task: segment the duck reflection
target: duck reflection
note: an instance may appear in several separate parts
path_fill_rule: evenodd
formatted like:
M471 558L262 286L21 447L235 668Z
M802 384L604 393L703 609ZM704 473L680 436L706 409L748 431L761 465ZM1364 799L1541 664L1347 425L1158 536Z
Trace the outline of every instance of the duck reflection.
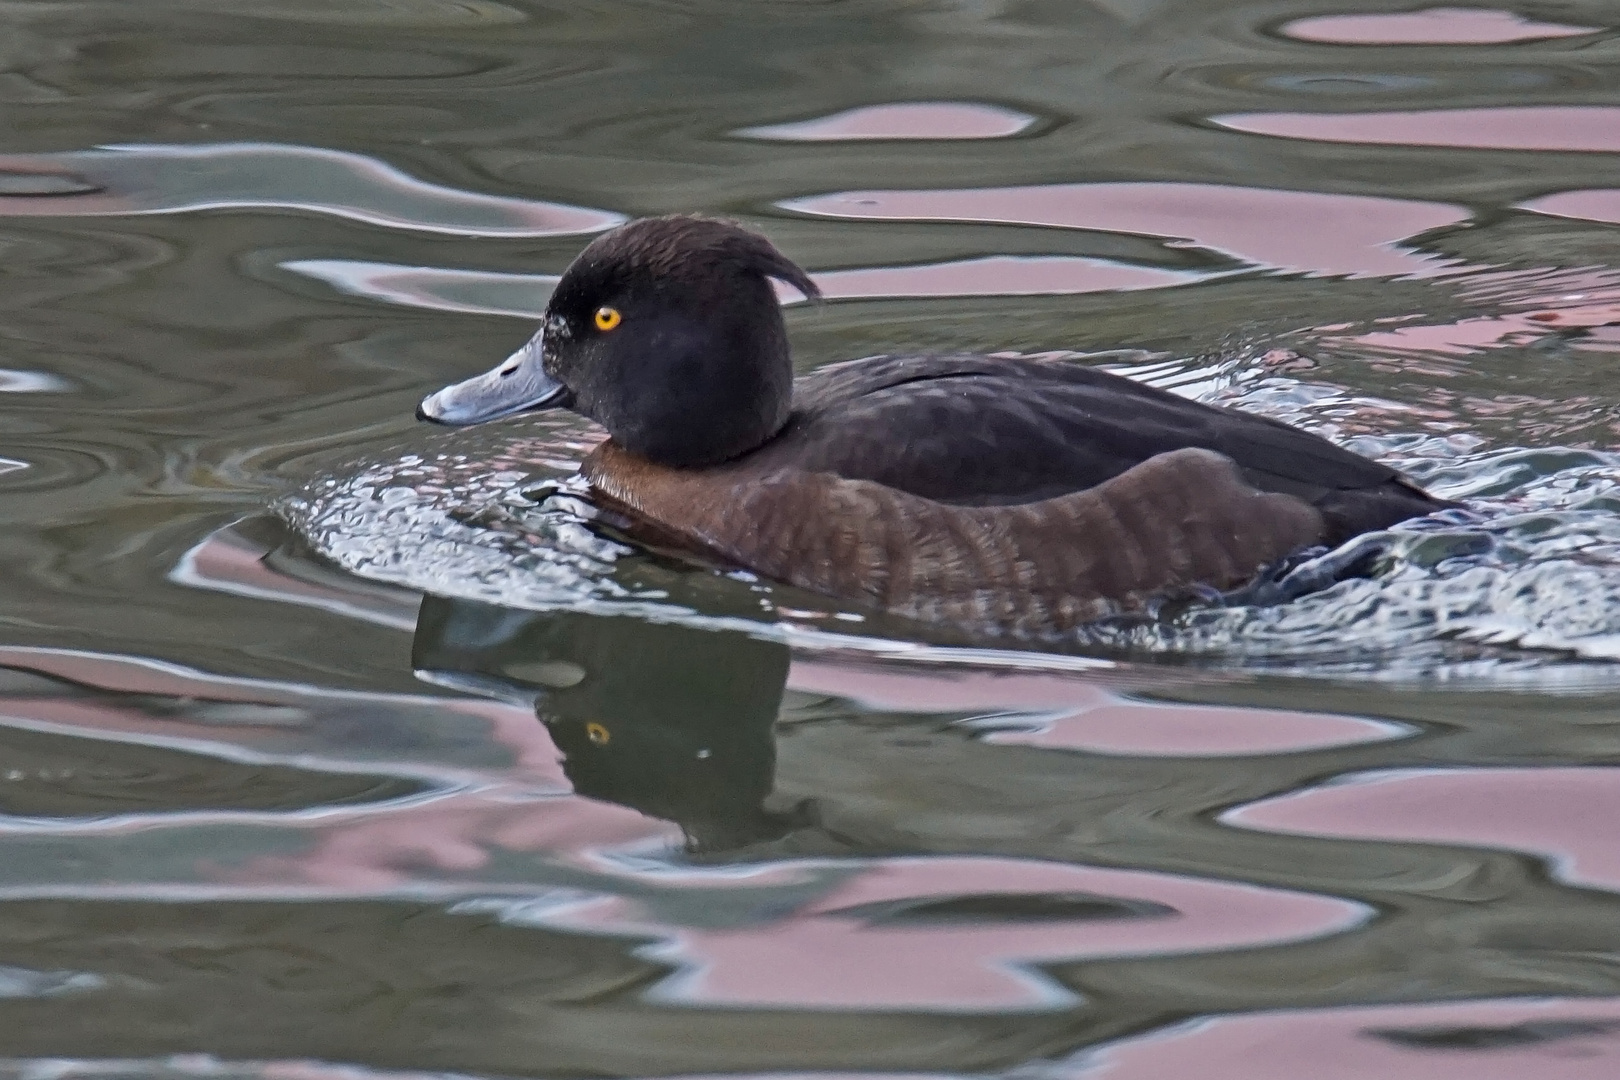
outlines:
M775 780L774 730L789 670L789 648L735 631L708 631L635 619L568 612L537 613L429 596L422 603L413 645L413 666L426 678L484 692L529 697L562 757L563 768L578 794L619 804L680 825L692 852L718 851L783 836L797 824L798 813L774 813L763 806Z

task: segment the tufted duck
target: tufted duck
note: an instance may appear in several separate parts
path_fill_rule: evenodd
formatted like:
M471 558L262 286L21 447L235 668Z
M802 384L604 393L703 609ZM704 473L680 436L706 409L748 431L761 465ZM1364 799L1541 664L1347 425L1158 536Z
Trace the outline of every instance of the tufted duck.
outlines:
M786 331L770 278L817 298L812 280L762 237L723 220L674 216L634 221L594 240L562 275L534 338L498 368L425 398L418 415L445 424L472 424L537 409L569 408L601 424L610 436L581 466L594 490L657 536L785 582L914 617L1043 637L1194 585L1230 588L1299 548L1343 540L1448 506L1393 470L1270 418L1201 404L1126 378L1071 362L964 355L884 356L833 364L794 380Z

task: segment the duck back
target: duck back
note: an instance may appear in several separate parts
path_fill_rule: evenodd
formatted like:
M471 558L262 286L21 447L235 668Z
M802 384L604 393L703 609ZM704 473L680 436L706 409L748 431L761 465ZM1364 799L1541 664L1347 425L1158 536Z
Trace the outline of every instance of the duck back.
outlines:
M1451 505L1427 495L1394 470L1343 449L1318 436L1254 414L1208 406L1111 373L1071 362L967 355L874 357L825 367L797 380L793 415L782 433L745 459L763 473L786 467L862 480L957 506L1004 506L1031 503L1095 487L1163 453L1191 447L1212 450L1236 462L1244 481L1261 491L1292 495L1316 507L1324 519L1324 540L1331 544Z

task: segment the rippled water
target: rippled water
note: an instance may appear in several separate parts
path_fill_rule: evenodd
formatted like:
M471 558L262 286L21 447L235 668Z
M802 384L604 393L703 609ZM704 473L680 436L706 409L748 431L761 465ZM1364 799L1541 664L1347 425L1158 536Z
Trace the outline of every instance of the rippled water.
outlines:
M819 1076L1606 1078L1620 1073L1620 863L1608 824L1620 809L1620 351L1620 6L1591 1L1518 9L1098 0L1094 3L540 3L527 0L0 1L0 555L0 1075L22 1077ZM410 419L421 393L489 365L526 337L555 277L589 236L631 215L693 210L730 214L764 231L812 272L832 302L786 309L800 365L921 348L1059 354L1320 430L1468 507L1377 536L1373 572L1280 604L1241 594L1053 643L978 641L628 548L598 526L569 473L600 433L563 415L449 433Z

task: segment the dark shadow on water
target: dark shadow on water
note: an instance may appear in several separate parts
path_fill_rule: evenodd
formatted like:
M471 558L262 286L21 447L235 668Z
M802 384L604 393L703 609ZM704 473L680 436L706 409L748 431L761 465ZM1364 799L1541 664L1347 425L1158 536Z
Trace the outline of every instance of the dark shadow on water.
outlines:
M1565 1020L1561 1021L1531 1022L1499 1027L1428 1027L1369 1029L1366 1034L1406 1048L1442 1051L1484 1051L1520 1048L1559 1042L1585 1036L1603 1035L1620 1028L1620 1023L1608 1020Z
M787 680L790 650L783 644L732 631L707 631L628 618L570 613L528 613L428 596L423 602L411 658L417 670L440 679L473 676L486 688L535 697L537 714L562 756L563 768L578 794L615 803L680 824L692 850L710 852L777 838L792 830L798 815L767 812L761 805L772 790L776 758L773 730Z
M871 924L968 924L990 919L1006 922L1038 922L1083 919L1097 920L1172 917L1178 912L1167 904L1078 893L1047 893L1020 896L1010 895L963 895L940 899L882 902L837 909L832 913L864 920Z

